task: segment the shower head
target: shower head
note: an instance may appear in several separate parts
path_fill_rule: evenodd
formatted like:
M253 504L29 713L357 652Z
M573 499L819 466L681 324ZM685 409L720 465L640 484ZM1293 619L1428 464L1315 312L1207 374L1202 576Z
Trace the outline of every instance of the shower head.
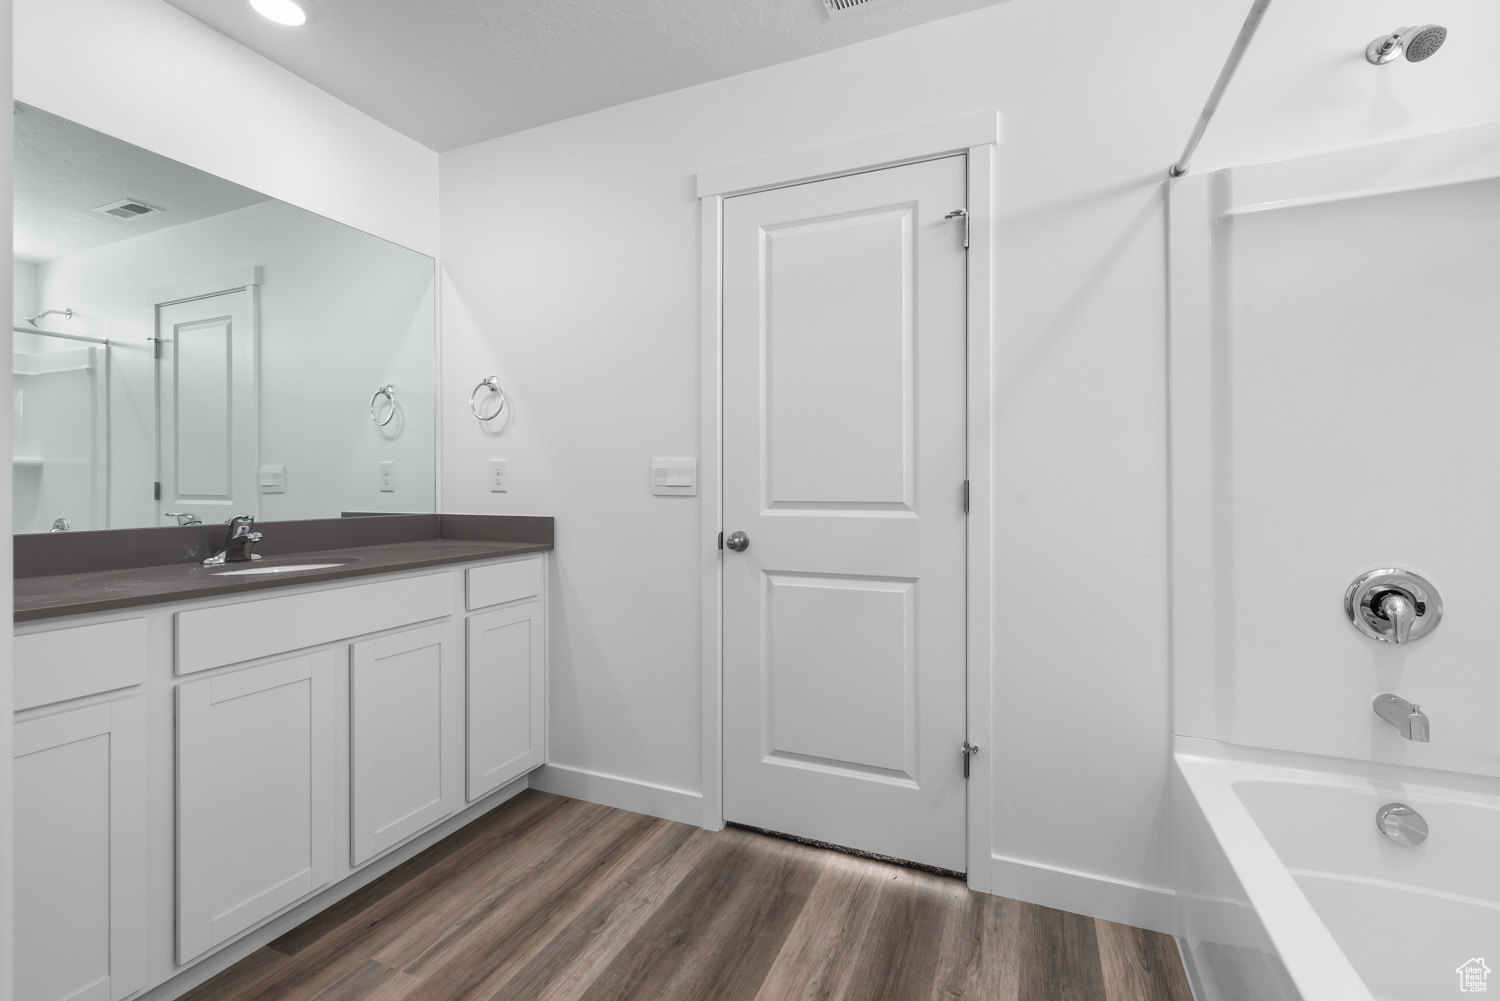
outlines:
M42 318L52 314L59 314L68 319L72 319L73 313L72 308L62 309L63 310L51 309L24 317L31 325L36 326Z
M1399 28L1390 35L1376 38L1367 46L1366 57L1371 64L1382 65L1393 61L1403 54L1409 62L1418 62L1430 58L1446 41L1447 29L1439 24L1424 25Z

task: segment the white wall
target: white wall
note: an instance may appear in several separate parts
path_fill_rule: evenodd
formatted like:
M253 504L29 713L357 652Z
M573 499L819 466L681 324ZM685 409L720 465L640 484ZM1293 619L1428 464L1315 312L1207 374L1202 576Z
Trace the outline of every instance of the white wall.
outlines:
M12 259L12 304L13 326L26 326L25 317L37 313L38 289L38 267L36 263Z
M338 516L341 511L431 512L435 510L434 343L433 263L427 257L275 200L62 257L40 265L40 299L73 308L67 331L113 340L111 528L157 524L151 485L155 477L155 363L147 338L155 334L149 289L252 265L262 266L263 282L259 290L260 462L287 466L286 493L260 494L258 518L273 520ZM383 432L369 417L369 401L377 386L395 383L401 412ZM395 492L381 493L377 480L380 461L396 461Z
M437 248L435 154L160 0L19 0L15 4L15 99L433 256Z
M698 547L704 516L695 500L650 497L645 476L650 457L698 454L699 443L699 209L692 183L697 169L997 108L999 113L993 470L995 538L993 704L994 890L1162 928L1171 923L1164 895L1135 889L1169 887L1167 791L1168 719L1164 173L1182 145L1244 15L1244 5L1169 0L1018 0L874 41L570 120L443 155L441 188L444 325L444 509L556 515L559 541L552 637L551 759L567 769L623 777L644 801L682 812L699 789ZM1307 11L1274 8L1265 28L1268 49L1249 62L1201 160L1285 155L1290 147L1336 147L1495 115L1500 87L1453 86L1490 80L1472 22L1426 78L1404 62L1382 77L1354 76L1368 38L1405 22L1392 0L1338 0ZM491 439L477 429L463 402L475 381L497 370L518 407L510 431ZM510 493L487 493L487 459L510 459Z

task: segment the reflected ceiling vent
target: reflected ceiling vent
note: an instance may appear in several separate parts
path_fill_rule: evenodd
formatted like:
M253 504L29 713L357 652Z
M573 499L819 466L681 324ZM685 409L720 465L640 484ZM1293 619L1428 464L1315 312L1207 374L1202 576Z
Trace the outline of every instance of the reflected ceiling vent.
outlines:
M126 199L96 207L94 211L121 219L132 219L158 212L163 210L132 200Z
M858 13L878 7L887 6L900 0L823 0L823 4L830 18L836 19Z

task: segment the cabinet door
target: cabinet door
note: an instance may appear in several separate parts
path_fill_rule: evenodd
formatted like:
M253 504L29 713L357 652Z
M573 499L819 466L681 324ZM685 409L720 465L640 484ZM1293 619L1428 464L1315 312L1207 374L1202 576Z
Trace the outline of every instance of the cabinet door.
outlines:
M462 696L450 624L437 624L353 644L351 663L351 863L357 866L452 813L458 805L458 732Z
M467 652L467 799L474 801L544 762L544 631L541 601L532 601L469 617Z
M116 1001L142 987L145 979L146 827L145 701L138 695L17 724L14 729L15 915L15 988L17 1001Z
M298 656L178 686L178 960L182 964L234 936L330 881L335 865L336 678L345 661L342 649Z

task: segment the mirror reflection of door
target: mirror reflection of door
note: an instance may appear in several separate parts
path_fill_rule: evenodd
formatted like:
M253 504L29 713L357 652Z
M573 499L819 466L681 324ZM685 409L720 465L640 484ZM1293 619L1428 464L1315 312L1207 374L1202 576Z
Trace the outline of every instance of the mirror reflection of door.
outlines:
M158 525L177 525L165 512L193 512L206 524L220 523L236 515L258 515L258 399L254 289L246 288L157 307L158 466Z

